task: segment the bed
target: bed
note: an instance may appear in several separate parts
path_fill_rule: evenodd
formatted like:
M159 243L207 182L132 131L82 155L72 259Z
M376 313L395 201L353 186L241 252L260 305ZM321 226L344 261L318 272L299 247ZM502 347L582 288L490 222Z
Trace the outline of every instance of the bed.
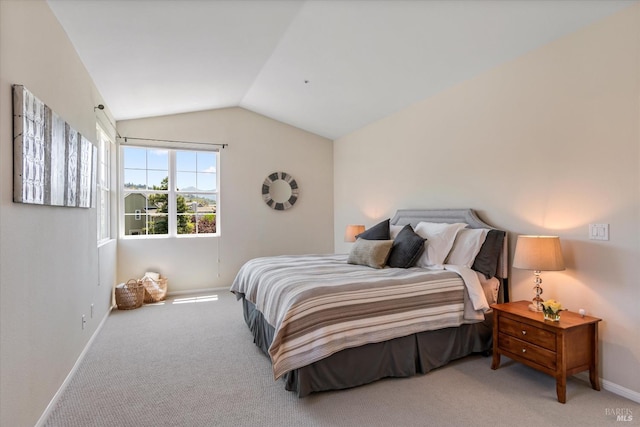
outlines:
M446 209L442 210L398 210L394 217L371 228L357 241L349 254L277 256L252 259L243 265L230 289L242 303L244 318L257 346L271 359L275 379L283 378L285 388L303 397L315 392L344 389L362 385L387 377L405 377L421 374L473 353L488 353L492 347L492 317L489 304L508 300L507 234L487 224L471 209ZM397 249L409 231L413 231L412 239L417 239L422 250L412 256L411 266L369 265L358 258L356 244L366 249L390 246ZM424 234L425 227L437 227L447 233ZM430 252L447 240L445 254ZM384 261L391 264L395 249L390 249ZM390 238L375 236L375 231L388 231ZM468 238L481 234L482 238Z

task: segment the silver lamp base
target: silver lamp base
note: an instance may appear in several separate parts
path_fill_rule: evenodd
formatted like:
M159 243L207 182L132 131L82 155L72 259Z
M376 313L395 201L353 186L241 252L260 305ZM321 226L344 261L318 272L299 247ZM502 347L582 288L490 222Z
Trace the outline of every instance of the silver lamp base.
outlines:
M537 306L535 302L532 302L528 307L530 311L537 312L541 312L543 311L542 306L538 304Z
M541 286L542 282L540 275L540 271L534 271L535 281L535 285L533 289L535 290L536 294L531 303L528 307L530 311L538 312L542 312L543 310L542 304L543 300L540 296L544 292Z

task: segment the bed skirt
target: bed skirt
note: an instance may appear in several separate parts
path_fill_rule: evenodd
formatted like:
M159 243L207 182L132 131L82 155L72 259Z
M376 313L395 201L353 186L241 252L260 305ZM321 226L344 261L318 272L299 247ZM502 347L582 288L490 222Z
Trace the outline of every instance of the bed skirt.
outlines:
M483 322L462 325L458 327L423 332L378 343L373 343L340 351L307 366L290 371L284 375L285 389L296 392L300 398L315 392L345 389L370 383L383 378L392 377L407 377L428 372L452 361L474 353L488 353L492 348L492 313L487 313ZM261 312L255 308L255 305L243 297L243 311L245 320L254 338L254 343L268 356L268 349L274 337L274 329L264 318Z

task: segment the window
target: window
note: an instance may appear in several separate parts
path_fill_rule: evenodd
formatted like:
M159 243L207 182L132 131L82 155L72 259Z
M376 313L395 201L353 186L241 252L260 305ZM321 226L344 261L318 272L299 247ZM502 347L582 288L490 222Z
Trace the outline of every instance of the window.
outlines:
M122 146L122 193L124 236L143 236L156 235L165 236L188 235L212 235L216 233L217 199L218 192L217 173L218 153L214 151L199 151L130 146Z
M111 223L111 205L110 201L111 197L111 186L110 181L111 177L110 170L112 141L99 125L97 128L98 150L97 191L97 240L99 244L111 239L110 221Z

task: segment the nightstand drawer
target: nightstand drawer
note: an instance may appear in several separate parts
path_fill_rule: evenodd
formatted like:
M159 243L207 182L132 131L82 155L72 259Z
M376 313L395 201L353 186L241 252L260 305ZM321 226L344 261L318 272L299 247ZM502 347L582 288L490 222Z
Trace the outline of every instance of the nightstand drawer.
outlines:
M554 352L556 351L556 335L552 332L529 325L525 323L519 322L503 316L499 316L499 328L500 332L510 335L520 340L526 341Z
M529 342L518 339L506 334L500 333L498 345L501 350L512 353L537 364L543 366L552 370L556 370L556 353L534 345Z

